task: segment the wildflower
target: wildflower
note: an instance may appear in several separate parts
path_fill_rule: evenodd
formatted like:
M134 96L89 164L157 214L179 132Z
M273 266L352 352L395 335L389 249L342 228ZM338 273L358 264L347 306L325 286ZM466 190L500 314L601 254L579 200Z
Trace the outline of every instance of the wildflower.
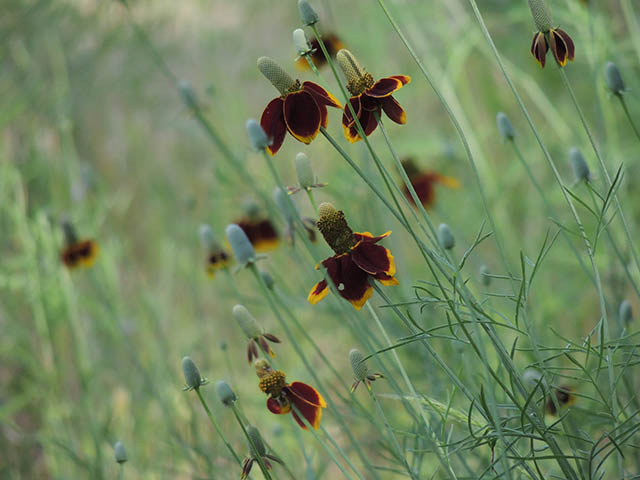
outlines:
M460 187L460 182L455 178L443 175L433 171L420 171L411 158L407 158L402 161L402 165L420 201L425 208L431 207L435 204L436 198L435 185L440 184L450 188L456 189ZM415 204L414 200L407 186L403 184L403 192L407 199L413 204Z
M545 410L551 415L556 415L557 413L556 403L551 395L555 396L556 401L558 406L561 407L572 405L576 403L576 397L573 393L572 387L565 385L555 388L553 388L549 397L546 402L545 406Z
M448 250L452 249L455 245L455 238L450 228L447 224L443 223L438 226L437 234L438 240L440 244L444 249Z
M236 321L249 340L247 348L247 357L250 364L254 358L258 358L258 343L264 353L274 357L275 355L266 340L276 343L280 343L280 339L274 335L269 333L265 333L263 329L256 320L243 305L235 305L232 310L233 315Z
M120 464L126 463L128 459L127 453L123 444L119 441L117 441L114 445L114 453L115 461Z
M264 216L261 212L258 206L252 203L246 207L247 214L242 218L235 222L244 232L256 251L263 252L276 248L279 242L279 236L278 232L270 219Z
M381 373L370 373L369 369L364 359L364 357L360 351L356 349L352 349L349 353L349 358L354 374L354 382L351 387L350 391L353 393L361 382L366 384L367 388L371 389L371 382L384 377Z
M318 68L320 68L325 65L327 61L320 47L320 44L317 38L313 38L309 45L309 49L304 53L299 50L301 57L297 60L296 65L300 70L308 70L311 68L308 62L304 56L309 55L314 65ZM338 51L344 48L344 45L337 35L330 33L322 36L323 41L328 54L333 59L335 58Z
M376 129L382 110L395 123L402 124L406 123L406 114L397 101L392 97L392 93L398 90L411 81L410 76L400 75L395 75L375 81L372 75L363 69L352 54L347 49L341 49L335 57L347 80L347 88L351 95L350 103L367 137ZM342 122L346 138L353 143L361 139L357 129L355 120L348 105L345 105Z
M274 156L280 148L287 132L302 143L309 144L317 135L322 127L328 127L328 117L327 106L341 108L340 103L329 93L320 86L307 80L301 84L299 80L293 80L272 58L262 57L258 59L258 67L262 74L274 85L281 95L268 103L261 117L260 124L267 135L272 141L266 150Z
M384 285L397 285L398 281L394 276L396 270L393 257L388 249L376 244L391 233L390 231L378 237L373 237L369 232L359 233L353 232L347 222L342 211L338 211L334 206L328 203L322 203L319 208L320 217L317 225L325 240L334 251L335 255L326 259L322 263L340 295L347 300L358 310L365 304L372 294L373 288L370 282L370 278L377 280ZM308 296L308 300L311 304L315 304L324 298L329 292L327 281L323 279L313 287Z
M198 390L202 386L208 383L208 382L205 378L201 377L200 373L197 367L193 361L190 356L185 356L182 360L182 367L183 373L185 380L186 385L184 389L185 391L194 390Z
M283 465L283 461L273 454L268 454L262 437L259 431L256 427L250 425L246 428L250 443L250 456L243 459L242 468L241 480L246 479L250 473L254 463L258 461L258 455L264 465L269 471L273 468L269 460L271 460L282 465Z
M607 62L605 69L605 78L607 86L611 92L615 95L620 96L624 93L626 89L625 84L619 69L616 64L612 62Z
M206 271L209 277L213 278L217 270L223 269L228 267L231 261L229 254L223 249L217 241L210 226L206 224L202 224L199 228L199 235L201 243L207 252L206 263Z
M78 267L89 267L93 265L97 257L99 250L98 244L93 240L89 239L83 240L79 240L73 227L67 220L62 225L65 237L65 247L61 253L61 259L65 266L71 269Z
M308 192L312 189L325 187L327 183L318 183L312 169L310 161L307 155L301 152L296 155L296 170L298 181L298 186L287 188L289 194L294 194L301 190L305 190Z
M263 359L258 359L254 364L259 381L259 388L270 397L267 400L267 407L273 414L282 414L291 413L296 421L303 429L307 428L298 415L298 411L314 429L319 428L322 415L322 408L326 408L326 403L320 393L310 386L301 382L286 383L285 373L279 370L273 370L269 363Z
M552 28L552 22L549 10L544 0L529 0L529 6L533 16L538 31L534 35L531 47L531 53L543 69L545 65L547 53L550 47L559 66L564 67L568 60L573 61L575 50L574 44L570 36L563 30L559 28Z

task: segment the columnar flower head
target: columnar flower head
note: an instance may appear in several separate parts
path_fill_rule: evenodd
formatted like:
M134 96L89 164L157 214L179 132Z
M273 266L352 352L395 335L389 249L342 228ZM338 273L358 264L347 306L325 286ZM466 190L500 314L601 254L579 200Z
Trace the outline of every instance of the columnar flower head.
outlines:
M349 102L366 136L370 135L376 128L382 111L395 123L402 124L406 123L406 114L397 101L391 95L412 80L409 76L397 75L386 77L376 81L371 74L362 68L350 51L343 49L336 54L336 59L347 80L347 89L351 95ZM355 120L348 105L345 105L342 122L346 138L353 143L361 139Z
M358 233L352 231L348 224L342 211L338 211L334 206L328 203L322 203L319 208L319 218L317 225L325 240L334 251L335 255L324 260L322 264L326 269L328 275L340 295L347 300L358 310L362 307L371 296L373 289L369 279L376 280L385 285L397 285L394 260L389 250L376 244L389 235L390 231L376 238L368 232ZM308 297L310 303L315 304L324 298L329 292L327 280L321 280L311 290Z
M70 269L81 267L90 267L95 263L99 250L98 244L94 240L88 239L79 240L77 236L75 230L70 222L66 221L62 223L65 239L65 246L60 255L63 264Z
M360 351L356 349L352 349L349 353L349 359L354 375L354 382L351 387L351 392L354 392L361 382L365 383L369 390L371 387L371 382L383 377L383 375L379 373L371 373L364 357Z
M280 339L273 334L264 332L264 329L259 325L257 321L244 306L240 304L233 306L232 313L236 321L243 332L249 340L247 348L247 357L250 364L254 358L258 358L258 344L265 354L275 357L274 353L267 342L267 340L274 343L280 343Z
M283 465L282 460L276 456L267 452L266 446L260 433L256 427L249 425L246 429L249 439L250 455L243 460L242 467L241 480L246 479L249 475L255 462L257 462L259 458L268 470L272 470L272 466L270 460Z
M267 407L273 414L282 414L291 413L296 421L303 429L307 428L299 413L315 429L319 428L322 415L322 409L326 407L326 403L320 393L312 387L302 382L287 383L285 373L279 370L273 370L269 362L263 359L257 359L254 364L259 381L259 389L269 396L267 400Z
M340 103L328 92L318 85L309 81L301 82L292 78L272 59L268 57L259 57L258 62L258 67L261 72L273 85L279 91L280 96L272 100L266 107L259 122L271 143L266 149L273 156L281 147L287 132L300 142L308 144L316 137L322 127L328 127L328 117L327 106L341 108Z
M545 0L528 0L530 9L535 23L538 30L534 35L531 47L531 53L543 69L545 65L547 53L550 47L559 66L564 67L568 60L573 61L575 52L575 46L570 36L563 30L559 28L552 28L552 22L551 15Z

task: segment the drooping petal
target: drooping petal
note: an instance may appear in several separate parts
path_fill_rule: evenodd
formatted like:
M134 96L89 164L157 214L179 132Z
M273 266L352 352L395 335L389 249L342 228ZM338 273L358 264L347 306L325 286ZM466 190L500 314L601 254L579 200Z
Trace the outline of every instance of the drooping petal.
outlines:
M403 85L403 86L406 85L411 82L411 77L406 75L393 75L388 78L391 78L399 80Z
M354 232L355 237L358 242L369 243L376 243L383 239L387 237L393 232L388 231L383 234L379 236L374 236L369 232Z
M358 119L363 129L366 136L369 136L376 128L378 124L373 111L368 110L361 108L359 114ZM345 136L349 142L354 143L362 139L361 138L354 120L349 126L345 126L343 115L343 125L345 133Z
M406 123L406 113L399 104L392 96L387 96L382 101L382 107L386 115L393 121L398 124L402 125Z
M282 390L287 393L288 400L295 406L297 410L307 421L314 429L319 428L322 415L322 410L326 405L320 394L311 387L300 382L296 382ZM295 419L301 427L306 429L306 425L298 416L296 411L292 409L292 413Z
M391 77L387 77L379 80L371 87L364 92L369 96L377 98L381 98L386 97L390 95L399 89L404 85L402 81L398 78Z
M256 251L263 252L274 249L279 244L279 237L277 232L271 221L268 219L264 219L257 223L255 227L255 238L252 242Z
M433 176L435 181L447 187L454 189L460 188L461 184L457 178L439 174L435 173L430 174Z
M393 276L388 275L385 273L379 273L375 275L375 279L379 281L382 285L388 286L392 286L399 285L399 281Z
M272 413L277 414L286 414L291 411L291 407L289 403L282 404L276 399L272 397L269 397L266 403L267 407Z
M260 123L268 138L272 139L272 144L266 149L271 155L275 155L280 148L284 140L287 130L286 123L285 125L283 109L284 103L283 98L277 97L268 104L263 113L261 118Z
M575 52L575 46L573 41L569 35L563 30L558 28L554 31L559 35L560 35L565 42L566 46L567 46L568 58L569 62L574 60Z
M330 93L320 86L314 83L309 81L305 81L302 85L302 89L306 91L312 95L316 101L318 105L324 105L328 106L342 109L341 103Z
M544 34L541 32L537 32L533 38L531 49L531 53L541 66L543 69L546 62L546 55L548 50L548 46Z
M284 118L288 131L299 141L303 143L308 144L315 138L319 131L321 125L322 117L320 109L313 96L306 91L302 90L287 95L284 101Z
M314 304L318 303L321 300L326 297L329 292L328 284L327 284L326 280L322 280L315 285L310 291L307 299L309 303Z
M295 395L301 398L305 401L311 404L322 408L326 408L327 404L322 396L316 389L309 385L302 382L295 381L291 383L288 387Z
M549 33L550 47L556 60L560 66L564 67L567 62L568 52L568 48L564 38L559 35L556 31L552 29Z
M371 275L375 275L379 273L384 273L389 276L395 275L395 266L394 259L389 250L379 245L363 242L352 249L351 254L354 263L360 268Z
M243 480L247 478L251 471L254 462L254 458L245 458L243 461L242 465L241 480Z

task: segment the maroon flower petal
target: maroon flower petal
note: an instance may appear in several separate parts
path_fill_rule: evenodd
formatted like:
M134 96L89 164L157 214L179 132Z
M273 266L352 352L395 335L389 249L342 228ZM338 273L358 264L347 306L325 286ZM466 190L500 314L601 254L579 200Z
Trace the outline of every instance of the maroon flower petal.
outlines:
M387 96L382 101L382 107L385 113L390 119L396 123L401 125L406 123L406 113L399 104L392 96Z
M321 110L311 94L303 90L286 95L284 102L284 118L288 131L299 141L303 143L308 144L315 138L319 131L321 125L322 117Z
M560 35L565 42L567 47L568 54L568 58L569 62L574 60L575 50L575 46L573 41L571 38L564 30L560 29L556 29L555 32Z
M328 285L326 280L322 280L315 285L311 290L308 295L307 299L309 303L314 304L318 303L321 300L329 293Z
M563 67L566 65L568 56L568 47L565 41L556 31L552 29L549 33L550 47L556 60L559 65Z
M323 408L327 406L325 401L320 393L316 389L309 385L302 382L296 382L291 383L288 388L293 394L307 402L313 405Z
M548 46L544 35L542 32L538 32L534 35L531 47L531 53L541 66L543 69L546 62L546 55L548 51Z
M394 92L399 89L404 85L402 81L397 78L391 77L387 77L379 80L370 88L366 90L366 94L372 97L381 98L391 95Z
M352 249L351 256L354 263L360 268L371 275L375 275L379 273L384 273L390 276L395 275L395 267L393 257L385 247L371 243L361 243Z
M369 282L369 274L357 266L353 261L350 254L346 254L338 257L334 257L336 261L327 266L327 271L330 277L337 289L340 295L351 303L358 310L363 306L371 295L373 290Z
M338 100L330 93L320 86L314 83L309 81L305 81L302 85L302 89L306 91L312 95L316 101L318 105L324 105L337 108L342 108L342 106Z
M283 109L284 101L279 97L273 100L268 104L263 113L261 118L260 123L268 138L272 139L272 144L267 149L270 154L275 155L280 148L284 140L287 130L287 129L284 119Z
M278 400L272 397L269 397L266 403L267 407L272 413L277 414L285 414L291 412L291 405L287 404L282 405Z
M294 382L283 390L286 394L288 399L296 408L299 412L308 422L315 429L319 428L322 415L322 408L326 407L326 404L318 392L312 387L300 382ZM306 429L306 425L301 420L296 413L296 411L292 409L293 416L300 425L302 427Z
M391 231L388 231L383 234L379 236L374 237L370 232L354 232L355 237L358 242L367 243L377 243L384 238L388 237L391 233Z
M363 129L366 136L368 136L378 127L378 122L375 117L375 113L379 115L379 111L375 112L369 110L361 109L358 119ZM362 139L358 131L355 121L348 127L345 127L343 122L343 126L345 131L345 137L352 143L353 143Z

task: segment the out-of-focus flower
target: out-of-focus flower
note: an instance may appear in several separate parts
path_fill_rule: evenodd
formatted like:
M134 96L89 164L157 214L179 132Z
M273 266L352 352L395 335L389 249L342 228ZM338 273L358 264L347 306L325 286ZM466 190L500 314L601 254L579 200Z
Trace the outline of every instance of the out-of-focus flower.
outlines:
M410 157L402 161L403 167L420 201L426 209L434 205L436 200L436 185L442 185L449 188L455 189L459 188L461 184L456 178L444 175L434 171L421 171ZM414 199L406 185L402 185L403 193L410 202L415 205Z
M322 409L326 407L326 402L316 389L302 382L287 383L285 373L279 370L273 370L269 363L263 359L259 359L254 363L257 375L260 379L259 384L259 389L268 395L267 407L273 414L284 414L291 413L296 421L303 429L308 429L298 414L302 415L313 428L319 428L322 415Z
M550 394L547 399L545 405L545 410L551 415L556 415L557 413L556 403L554 401L552 396L554 396L560 408L575 404L576 398L572 387L565 385L552 388Z
M348 224L342 211L338 211L334 206L328 203L322 203L319 208L319 218L317 225L325 240L334 251L335 255L326 259L322 263L340 295L347 300L358 310L365 304L372 294L373 288L370 283L370 279L378 281L384 285L397 285L399 281L394 277L396 269L393 257L389 250L376 244L381 240L389 235L390 231L376 238L369 232L357 233L352 231ZM327 281L323 279L313 287L308 296L308 302L315 304L324 298L329 292Z
M202 224L199 228L199 237L202 245L206 252L206 271L209 277L213 278L218 270L227 268L231 262L231 258L227 252L222 248L220 244L214 236L212 228L206 224Z
M246 215L235 222L244 232L256 251L263 252L271 250L277 247L279 243L279 236L278 232L270 219L263 214L257 205L251 203L246 206Z
M344 45L337 35L330 33L321 36L327 52L332 59L335 59L337 52L345 47ZM320 68L325 65L327 61L321 49L319 42L317 38L313 38L309 43L309 47L308 54L316 67ZM302 56L296 62L296 66L301 70L311 70L307 59Z
M64 265L70 269L81 267L90 267L95 263L99 250L98 244L93 240L89 239L79 240L72 224L65 220L62 224L65 238L65 246L61 253L61 259Z

